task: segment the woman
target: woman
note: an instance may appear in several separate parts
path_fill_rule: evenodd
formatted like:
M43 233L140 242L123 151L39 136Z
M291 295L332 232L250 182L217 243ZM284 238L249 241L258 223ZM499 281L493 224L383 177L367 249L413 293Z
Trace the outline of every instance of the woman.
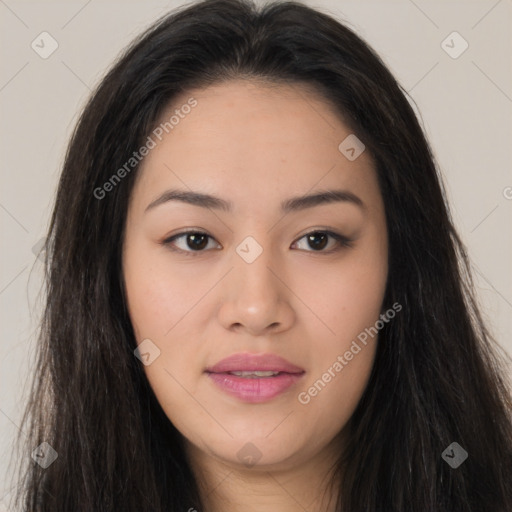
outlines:
M503 511L512 510L512 433L510 392L494 345L475 304L467 256L451 220L429 145L402 90L374 52L348 28L324 14L292 1L260 8L239 0L206 0L166 16L133 43L99 85L80 118L66 156L48 236L47 302L39 348L39 366L23 425L32 435L27 449L32 455L17 502L26 510L221 511L247 510L372 511Z

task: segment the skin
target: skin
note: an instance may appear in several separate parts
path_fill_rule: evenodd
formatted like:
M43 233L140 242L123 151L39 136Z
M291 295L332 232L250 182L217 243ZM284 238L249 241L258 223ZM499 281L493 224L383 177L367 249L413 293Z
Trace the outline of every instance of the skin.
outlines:
M143 369L166 415L184 437L189 458L209 511L332 510L333 505L320 502L327 471L343 448L344 430L366 387L374 359L377 337L370 341L305 405L297 396L315 384L366 327L373 326L381 314L388 269L388 246L384 207L373 162L367 150L351 162L337 148L351 132L325 100L310 89L300 85L272 85L254 81L236 80L179 95L162 118L166 119L192 96L199 103L145 156L130 200L123 251L123 270L130 315L138 343L150 338L161 354ZM250 404L219 391L204 372L205 368L237 352L278 354L306 371L299 383L266 403ZM331 189L344 189L356 195L364 202L364 209L349 202L334 202L283 214L279 204L288 198ZM148 205L171 187L208 193L233 202L232 212L169 201L144 212ZM325 228L353 239L351 247L341 246L330 237L324 249L316 250L305 235ZM185 235L171 244L189 254L175 252L161 242L189 228L208 233L201 253ZM252 236L264 251L249 264L235 250L247 236ZM261 457L250 467L236 455L248 442L256 446Z

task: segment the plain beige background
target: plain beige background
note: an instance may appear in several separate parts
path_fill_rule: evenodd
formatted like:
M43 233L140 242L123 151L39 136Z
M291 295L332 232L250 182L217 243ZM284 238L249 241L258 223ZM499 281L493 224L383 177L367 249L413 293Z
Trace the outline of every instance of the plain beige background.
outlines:
M0 511L6 510L10 493L9 476L13 468L8 466L13 438L17 432L28 379L34 364L33 351L41 302L41 265L33 250L44 235L68 138L87 96L120 51L146 26L183 1L90 1L31 2L20 0L0 0L1 34L0 52L1 160L0 216L2 239L0 282L1 324L0 363ZM346 22L373 46L414 100L444 176L453 217L471 257L478 296L492 332L503 347L512 355L512 160L511 153L512 131L512 5L510 0L450 1L382 1L304 0L309 5L315 6ZM59 46L46 60L33 50L30 43L40 41L42 32L48 32Z

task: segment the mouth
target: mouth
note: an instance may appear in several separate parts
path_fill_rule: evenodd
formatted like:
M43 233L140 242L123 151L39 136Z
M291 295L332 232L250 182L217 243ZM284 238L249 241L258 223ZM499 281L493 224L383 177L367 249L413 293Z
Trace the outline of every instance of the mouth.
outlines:
M260 403L268 401L282 394L296 384L305 373L303 369L274 354L246 354L236 354L221 361L212 367L205 370L206 374L219 390L242 401L250 403Z

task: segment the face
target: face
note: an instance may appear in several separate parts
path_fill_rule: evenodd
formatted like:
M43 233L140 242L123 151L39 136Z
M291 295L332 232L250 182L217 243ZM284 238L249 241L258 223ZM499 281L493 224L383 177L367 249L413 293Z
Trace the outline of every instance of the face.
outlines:
M357 157L359 147L344 141L352 133L321 97L298 85L265 85L244 81L234 81L182 94L161 119L166 122L176 113L172 126L152 132L153 146L142 162L129 206L123 250L123 270L130 316L144 362L143 369L163 410L185 439L191 454L215 459L231 465L282 468L300 464L327 450L343 431L365 389L373 363L377 338L361 335L379 320L387 277L387 237L384 208L373 163L366 150ZM310 199L296 199L329 191L338 193ZM192 192L217 198L187 197Z

